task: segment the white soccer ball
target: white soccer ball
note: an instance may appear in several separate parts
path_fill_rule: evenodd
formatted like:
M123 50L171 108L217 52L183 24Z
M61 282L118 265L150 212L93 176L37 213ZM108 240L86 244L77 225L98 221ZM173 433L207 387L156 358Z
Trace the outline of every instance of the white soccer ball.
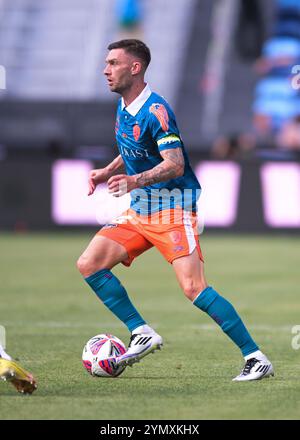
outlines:
M98 334L89 340L84 347L82 355L82 360L84 368L92 375L102 377L117 377L125 370L126 366L115 367L115 365L110 362L109 358L115 357L124 354L126 351L126 347L122 341L114 335L108 334Z

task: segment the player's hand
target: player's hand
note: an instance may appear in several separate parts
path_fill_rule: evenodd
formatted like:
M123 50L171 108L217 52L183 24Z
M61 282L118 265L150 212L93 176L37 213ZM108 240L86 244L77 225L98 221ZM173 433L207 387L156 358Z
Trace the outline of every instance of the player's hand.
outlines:
M91 170L89 174L88 186L89 186L88 192L88 196L92 195L94 192L98 184L106 182L108 178L109 177L106 168L101 168L103 169L99 169Z
M130 176L123 174L119 174L121 175L116 175L111 177L108 181L108 187L109 193L110 193L115 197L119 197L124 195L129 192L138 187L137 185L135 176Z

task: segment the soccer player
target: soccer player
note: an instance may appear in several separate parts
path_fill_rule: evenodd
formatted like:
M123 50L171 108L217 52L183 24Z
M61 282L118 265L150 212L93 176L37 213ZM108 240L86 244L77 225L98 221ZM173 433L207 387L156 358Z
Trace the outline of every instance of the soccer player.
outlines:
M0 378L11 383L16 388L18 392L25 394L32 394L37 388L36 380L34 378L32 374L28 372L22 367L14 361L12 359L5 351L0 343Z
M149 48L140 40L128 39L109 44L104 72L110 90L121 95L118 106L115 131L120 155L105 168L92 170L89 177L89 195L93 194L98 184L107 182L109 191L115 198L131 192L131 206L124 214L101 229L92 240L79 259L77 266L86 281L100 299L127 327L131 334L128 351L115 360L120 365L131 365L163 345L162 337L151 328L133 305L124 287L110 270L120 262L129 267L135 258L154 245L174 269L178 282L184 293L194 306L208 314L240 349L245 360L244 368L234 381L243 381L260 379L274 374L272 365L251 337L234 307L206 282L203 259L198 239L196 205L201 186L191 168L176 122L174 114L165 99L152 91L143 78L151 59ZM126 173L116 174L124 165Z

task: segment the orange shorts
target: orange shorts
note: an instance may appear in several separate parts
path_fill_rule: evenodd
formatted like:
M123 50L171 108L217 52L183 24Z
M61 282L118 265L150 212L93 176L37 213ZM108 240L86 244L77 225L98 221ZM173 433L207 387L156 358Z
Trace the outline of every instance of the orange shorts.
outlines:
M154 246L156 247L169 263L180 257L190 255L196 248L201 261L203 258L199 243L199 235L197 225L197 218L196 214L178 208L170 210L166 210L147 216L138 215L134 210L129 209L111 223L104 226L96 235L104 236L124 246L128 254L128 258L122 262L125 266L130 266L133 260L142 253Z

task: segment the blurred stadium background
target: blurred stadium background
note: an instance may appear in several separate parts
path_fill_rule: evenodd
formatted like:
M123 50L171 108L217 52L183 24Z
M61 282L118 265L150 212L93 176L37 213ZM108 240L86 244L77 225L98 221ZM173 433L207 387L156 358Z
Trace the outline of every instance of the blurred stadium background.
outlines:
M72 225L88 225L106 222L106 216L100 212L95 216L95 201L85 199L87 171L91 167L107 163L117 154L114 145L114 118L117 97L109 92L102 73L107 45L112 41L127 36L141 37L151 47L153 59L147 78L152 88L162 94L174 107L182 135L204 189L201 209L206 227L229 230L258 231L289 229L298 231L300 224L300 171L299 167L300 143L300 8L298 0L218 0L177 0L174 8L172 0L0 0L0 54L1 76L0 103L0 227L8 229L43 229ZM98 204L109 204L109 211L116 208L103 195Z
M6 327L10 351L39 376L39 394L51 398L24 405L6 400L2 418L135 418L215 418L297 418L299 414L299 361L290 344L292 326L298 324L300 197L300 4L298 0L0 0L0 237L2 285L0 323ZM233 361L227 343L213 332L209 322L201 327L198 316L180 296L169 267L151 253L137 262L137 268L129 271L117 268L137 303L153 323L160 326L175 364L163 350L160 364L148 362L128 375L140 381L140 390L126 378L120 380L124 390L106 383L96 390L79 366L81 348L87 339L99 331L98 321L101 317L101 331L116 331L126 342L127 334L87 291L75 269L76 258L99 226L124 209L129 198L116 201L107 195L105 186L101 186L93 198L86 197L89 169L107 164L117 154L114 138L116 97L108 91L102 73L108 43L124 37L139 37L150 46L153 58L147 77L152 89L162 94L174 108L183 139L203 188L198 210L206 231L221 232L218 236L203 233L209 276L238 307L280 372L276 386L264 383L259 405L249 405L249 399L256 399L257 388L233 391L229 377L237 374L238 356ZM185 355L189 356L195 335L201 342L201 353L194 352L187 367ZM106 397L108 412L102 416L96 411L95 402L101 407L101 395ZM162 301L166 308L157 311L156 301ZM185 339L175 326L176 322L184 329ZM145 409L143 396L150 396ZM177 301L173 299L173 289L177 289ZM66 339L70 355L66 360ZM1 394L9 395L1 384Z

